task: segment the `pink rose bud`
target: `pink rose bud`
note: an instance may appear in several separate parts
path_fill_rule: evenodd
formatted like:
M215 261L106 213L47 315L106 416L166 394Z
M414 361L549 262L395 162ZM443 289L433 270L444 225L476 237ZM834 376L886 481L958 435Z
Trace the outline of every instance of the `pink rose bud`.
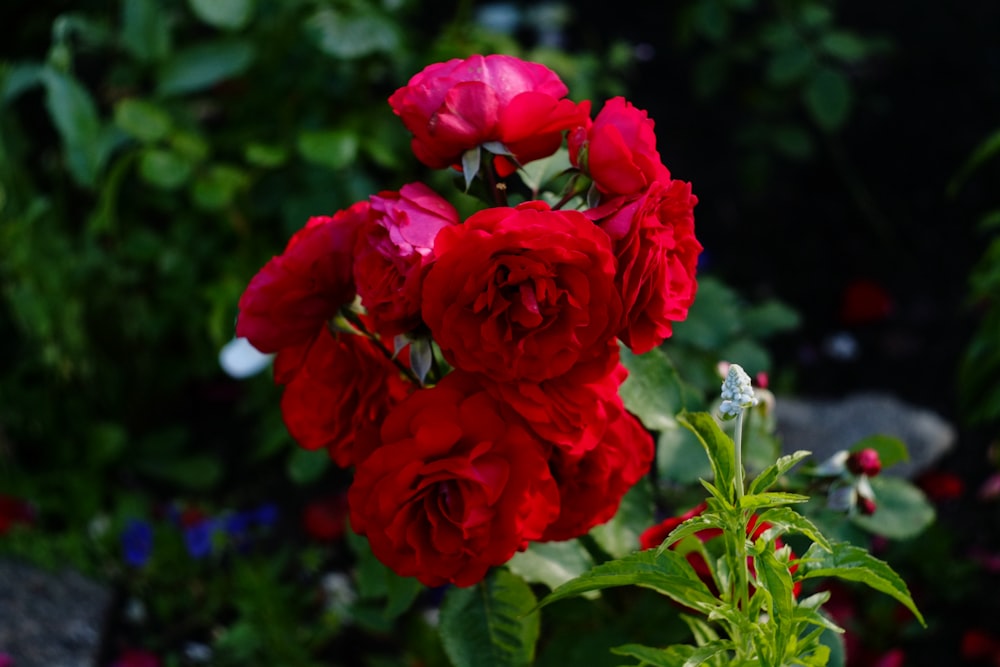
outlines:
M881 469L881 463L877 451L871 448L866 448L859 451L851 453L847 461L847 467L853 474L860 475L866 475L870 477L878 475Z

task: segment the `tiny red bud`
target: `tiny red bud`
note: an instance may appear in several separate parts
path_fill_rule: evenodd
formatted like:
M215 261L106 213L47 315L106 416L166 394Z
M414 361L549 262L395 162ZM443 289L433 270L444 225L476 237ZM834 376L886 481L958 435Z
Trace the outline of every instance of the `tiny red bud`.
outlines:
M849 471L856 475L865 475L872 477L878 475L881 469L881 462L877 451L871 448L866 448L859 451L851 453L846 464Z
M869 516L874 514L877 508L875 501L869 498L859 497L858 504L859 511L863 514Z

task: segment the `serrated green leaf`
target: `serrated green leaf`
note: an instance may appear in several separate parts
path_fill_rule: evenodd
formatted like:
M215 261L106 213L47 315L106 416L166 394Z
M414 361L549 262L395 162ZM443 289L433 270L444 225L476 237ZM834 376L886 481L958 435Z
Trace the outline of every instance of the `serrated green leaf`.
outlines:
M740 507L744 509L753 510L765 507L772 507L798 503L808 502L810 497L805 495L781 492L767 492L765 493L746 495L740 499Z
M357 136L354 132L343 129L331 130L309 130L301 132L297 140L297 147L300 154L308 161L335 169L342 169L353 163L357 155L359 141Z
M440 615L440 634L445 651L455 667L479 667L486 665L501 667L520 667L531 663L539 633L539 614L528 614L535 606L536 600L529 586L521 579L507 570L499 568L493 570L486 579L474 586L466 588L453 587L446 592Z
M589 570L595 564L588 550L576 539L560 542L532 542L526 551L516 553L506 565L511 571L530 583L541 583L553 589Z
M757 494L768 490L776 483L779 478L785 474L806 457L810 456L811 452L803 450L799 450L789 455L782 456L773 464L761 472L751 483L748 489L748 494Z
M643 665L648 665L652 667L682 667L687 659L693 652L695 648L685 645L675 645L665 649L650 647L637 644L627 644L609 649L614 654L636 658L641 661Z
M934 520L936 513L934 507L920 489L905 479L895 477L879 476L869 480L875 496L876 512L870 516L858 514L851 515L851 522L872 533L893 539L907 539L915 536L927 528Z
M900 576L885 562L874 557L864 549L847 543L840 542L832 545L832 552L825 551L815 544L807 551L801 562L797 575L803 579L831 576L862 583L895 599L909 609L925 628L927 624L914 602L907 586Z
M684 391L676 371L664 352L657 347L642 355L637 355L622 345L620 352L622 364L629 370L629 375L618 390L626 408L640 419L645 427L655 431L676 427L675 416L684 406Z
M683 664L682 667L699 667L706 664L716 657L733 649L734 647L733 642L729 640L720 640L697 648L693 651Z
M883 470L894 464L909 461L908 449L901 439L895 437L883 435L872 435L864 438L856 443L850 448L849 452L857 452L867 448L874 449L878 454Z
M719 529L724 529L725 524L720 515L715 512L704 512L699 515L686 520L670 532L658 548L661 551L669 548L680 541L701 531L714 528Z
M758 517L759 524L768 523L772 526L763 535L766 539L771 540L778 536L788 533L800 534L808 538L825 550L830 550L831 546L829 542L816 525L809 519L788 507L779 507L764 511Z
M244 73L253 62L255 51L252 43L240 40L232 39L204 43L176 53L166 61L160 71L157 90L158 94L166 96L186 94L204 89Z
M830 68L824 67L818 69L814 75L807 83L803 91L803 100L809 113L820 128L830 131L840 128L845 122L850 112L852 104L852 94L849 82L843 73Z
M579 577L555 589L539 603L539 607L590 591L613 587L633 585L651 589L668 597L681 604L706 613L718 608L718 601L700 579L685 557L671 550L659 551L651 549L633 553L623 558L598 565Z
M715 420L709 413L703 412L691 413L685 412L677 417L678 422L688 428L695 434L705 450L712 464L715 486L723 495L722 500L731 505L734 501L735 458L734 443L721 429Z
M141 141L149 143L165 138L172 128L172 120L169 114L153 102L137 98L126 98L116 103L114 111L114 120L117 126L127 133Z
M205 23L217 28L229 30L238 30L244 28L249 22L253 14L254 8L254 0L188 0L188 4L196 16Z

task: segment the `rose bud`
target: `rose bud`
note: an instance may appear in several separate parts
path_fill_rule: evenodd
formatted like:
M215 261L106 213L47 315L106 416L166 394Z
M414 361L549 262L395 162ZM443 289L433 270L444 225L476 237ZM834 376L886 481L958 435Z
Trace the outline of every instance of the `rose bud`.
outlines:
M848 458L846 464L849 471L856 475L866 475L870 477L878 475L881 469L881 462L877 451L871 448L866 448L856 452L852 452Z

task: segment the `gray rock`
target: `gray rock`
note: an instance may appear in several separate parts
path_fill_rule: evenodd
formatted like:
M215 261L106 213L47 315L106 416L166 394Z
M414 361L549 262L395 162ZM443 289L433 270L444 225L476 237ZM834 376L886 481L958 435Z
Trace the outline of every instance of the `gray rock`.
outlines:
M813 452L812 461L821 462L836 452L850 447L863 438L874 435L892 436L901 439L909 450L910 460L892 466L886 473L913 478L930 467L954 446L957 436L956 429L934 412L905 402L886 393L858 393L839 400L815 400L777 397L775 407L777 430L785 453L803 449Z
M108 616L112 595L109 589L73 571L48 572L18 561L0 559L0 653L9 654L16 667L94 667L97 663L102 634Z

